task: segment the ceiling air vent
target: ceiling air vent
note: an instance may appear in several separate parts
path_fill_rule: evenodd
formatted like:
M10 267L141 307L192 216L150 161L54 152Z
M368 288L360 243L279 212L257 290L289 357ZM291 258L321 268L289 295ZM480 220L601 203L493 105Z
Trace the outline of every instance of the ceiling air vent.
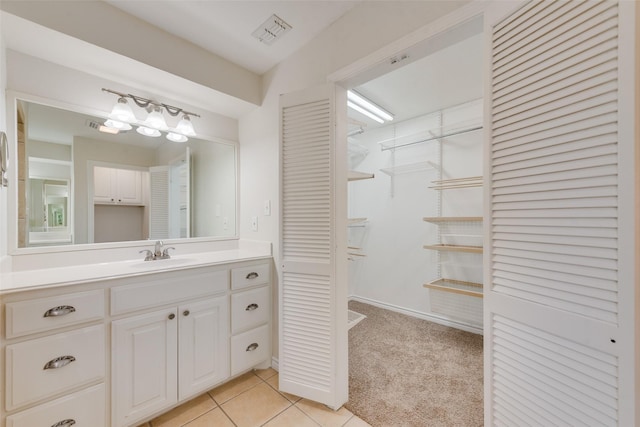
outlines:
M271 45L289 31L290 31L292 27L278 16L274 14L266 21L259 26L251 35L266 45Z

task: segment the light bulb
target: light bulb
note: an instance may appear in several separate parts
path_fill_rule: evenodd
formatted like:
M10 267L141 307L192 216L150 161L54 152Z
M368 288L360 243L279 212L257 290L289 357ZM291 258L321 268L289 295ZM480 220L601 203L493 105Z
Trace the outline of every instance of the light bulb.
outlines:
M178 134L173 132L169 132L166 136L167 139L173 142L181 143L185 142L189 139L184 135Z
M161 132L159 130L150 128L145 126L138 126L136 130L139 134L141 134L145 136L153 137L157 137L161 136Z
M121 122L131 123L136 121L136 118L132 110L127 101L124 97L120 97L116 104L113 108L111 113L109 117L114 120Z
M112 128L123 131L131 130L133 128L130 124L123 122L115 120L110 119L105 121L104 125L107 127Z
M189 116L185 114L181 120L178 123L175 129L178 133L188 136L196 136L196 134L193 125L190 120Z
M154 106L153 110L149 114L145 122L145 126L155 129L160 130L165 130L168 128L165 120L162 114L162 107Z

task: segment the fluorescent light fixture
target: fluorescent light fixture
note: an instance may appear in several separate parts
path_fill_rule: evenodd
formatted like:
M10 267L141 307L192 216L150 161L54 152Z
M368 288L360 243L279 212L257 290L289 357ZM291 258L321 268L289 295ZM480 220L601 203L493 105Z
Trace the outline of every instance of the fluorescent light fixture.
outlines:
M347 106L381 124L383 124L384 120L376 115L365 109L354 103L350 101L347 101Z
M373 119L383 124L384 121L393 121L393 116L387 111L365 98L361 95L353 91L349 90L347 93L348 102L349 100L352 104L348 106L350 107L362 113L363 112L355 108L351 105L356 105L362 109L362 110L366 110L369 114L363 113L364 114L371 118L372 114L383 121L381 122L379 120Z
M103 133L113 134L117 134L121 131L119 129L105 125L100 125L97 130Z

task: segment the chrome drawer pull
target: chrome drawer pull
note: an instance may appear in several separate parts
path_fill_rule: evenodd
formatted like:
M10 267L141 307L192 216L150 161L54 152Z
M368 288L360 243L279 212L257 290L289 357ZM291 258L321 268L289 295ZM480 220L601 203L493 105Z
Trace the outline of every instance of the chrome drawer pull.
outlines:
M52 427L67 427L72 426L76 424L76 421L73 419L65 419L51 426Z
M46 363L43 369L45 370L50 369L58 369L63 367L76 360L74 356L66 355L68 356L63 356L53 359Z
M66 315L76 311L76 310L73 306L63 305L64 306L59 306L52 308L48 310L44 313L44 317L53 317Z
M246 279L254 279L260 276L259 275L257 272L252 272L250 273L246 276Z
M259 346L258 343L251 343L246 349L247 352L256 350Z
M259 308L258 304L254 303L252 303L246 307L245 311L251 311L255 310Z

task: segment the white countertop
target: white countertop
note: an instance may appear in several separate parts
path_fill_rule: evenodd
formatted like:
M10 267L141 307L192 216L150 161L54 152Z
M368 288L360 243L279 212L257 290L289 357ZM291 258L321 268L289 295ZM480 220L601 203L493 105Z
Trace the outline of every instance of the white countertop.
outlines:
M173 256L169 259L164 260L144 261L140 259L134 260L92 264L11 272L0 274L0 294L77 284L127 277L150 274L163 271L174 271L191 268L211 265L260 259L269 259L271 255L262 251L255 251L244 249L232 249Z

